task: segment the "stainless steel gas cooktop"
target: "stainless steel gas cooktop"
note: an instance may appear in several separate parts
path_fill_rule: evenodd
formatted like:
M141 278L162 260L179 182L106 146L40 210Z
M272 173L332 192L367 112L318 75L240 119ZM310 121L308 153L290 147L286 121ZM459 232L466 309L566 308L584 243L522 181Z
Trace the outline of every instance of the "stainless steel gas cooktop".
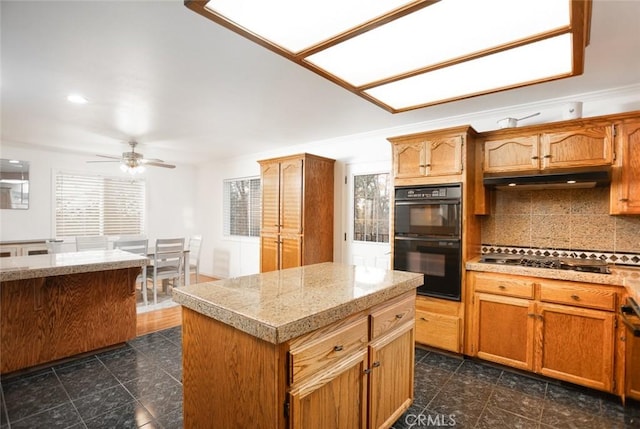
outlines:
M594 273L609 274L611 273L608 265L605 261L597 259L586 259L563 257L544 256L491 253L481 255L481 262L494 264L515 265L539 268L560 269Z

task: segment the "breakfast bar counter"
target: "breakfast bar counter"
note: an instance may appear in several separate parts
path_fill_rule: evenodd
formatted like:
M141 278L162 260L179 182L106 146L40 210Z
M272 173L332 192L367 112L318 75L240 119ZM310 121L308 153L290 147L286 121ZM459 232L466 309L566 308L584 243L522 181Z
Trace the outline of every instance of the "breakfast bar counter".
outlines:
M173 289L173 299L183 305L183 375L185 427L204 427L213 422L220 428L250 427L265 428L306 427L304 422L341 421L340 427L388 427L411 405L413 388L415 289L423 283L423 274L352 266L335 263L323 263L194 285ZM385 388L373 388L377 382Z
M90 251L0 258L0 373L4 374L33 367L79 354L123 343L136 337L136 311L135 282L142 269L148 262L147 258L119 250L96 250Z

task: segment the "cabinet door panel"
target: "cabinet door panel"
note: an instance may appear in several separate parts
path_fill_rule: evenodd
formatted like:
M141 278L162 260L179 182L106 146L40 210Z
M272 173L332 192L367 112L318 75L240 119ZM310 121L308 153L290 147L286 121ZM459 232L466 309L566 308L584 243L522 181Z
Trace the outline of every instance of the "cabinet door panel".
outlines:
M420 142L419 143L403 144L394 145L394 176L397 178L404 178L419 177L424 175L424 167L423 167L425 158L424 147L424 143Z
M614 174L611 187L612 197L611 205L613 214L640 214L640 120L621 124L618 128L619 149L621 160L621 166L614 170Z
M538 148L538 135L531 136L516 137L497 140L484 141L484 156L483 171L491 173L493 172L498 173L511 171L536 170L539 168Z
M269 164L261 165L262 207L261 233L277 233L279 229L279 221L280 187L279 183L280 177L280 164L276 162Z
M297 267L303 265L302 256L302 236L286 236L280 235L280 269L283 269Z
M279 253L278 234L262 234L260 239L261 241L261 272L276 271L279 267Z
M610 165L612 162L613 142L611 126L603 126L563 132L543 134L541 138L542 151L542 168L557 168Z
M613 383L614 331L614 313L559 305L545 304L539 304L539 312L541 320L537 337L541 340L541 349L536 364L536 371L547 376L606 391L611 391Z
M481 294L476 294L474 308L474 339L478 357L525 370L533 370L534 302L528 300L516 298Z
M450 175L460 174L462 171L462 152L463 136L452 137L436 140L427 144L430 150L426 150L426 158L425 160L427 175L431 176Z
M633 399L640 400L640 337L634 337L629 330L627 331L626 338L627 338L626 343L627 350L626 359L627 359L626 366L626 394Z
M370 346L369 366L371 370L369 377L370 428L388 428L410 406L413 399L414 338L413 333L413 324L411 323L391 337L381 339ZM406 353L409 349L412 353Z
M303 177L303 159L294 159L296 160L284 161L281 164L280 189L280 217L281 233L296 234L302 233L301 229L302 221Z
M290 420L290 428L295 429L322 428L324 429L366 428L366 388L367 376L364 372L367 364L367 353L365 349L342 362L333 369L325 372L293 389L290 394L291 411Z

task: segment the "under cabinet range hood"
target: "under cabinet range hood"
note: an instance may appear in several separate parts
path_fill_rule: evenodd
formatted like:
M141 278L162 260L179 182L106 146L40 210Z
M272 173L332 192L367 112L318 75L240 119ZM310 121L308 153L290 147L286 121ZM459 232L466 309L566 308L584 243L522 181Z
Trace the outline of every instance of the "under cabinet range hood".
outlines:
M598 186L607 186L610 182L611 175L610 169L601 169L603 170L575 171L569 171L546 173L537 172L523 173L517 173L490 175L485 175L483 179L483 183L486 187L504 190L536 190L560 188L568 189L575 188L590 188Z

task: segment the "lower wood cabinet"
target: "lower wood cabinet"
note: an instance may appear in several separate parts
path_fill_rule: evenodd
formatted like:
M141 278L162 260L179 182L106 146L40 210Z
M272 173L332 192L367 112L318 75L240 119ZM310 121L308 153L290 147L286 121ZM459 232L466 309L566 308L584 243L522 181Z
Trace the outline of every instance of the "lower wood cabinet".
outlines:
M290 345L289 362L291 383L289 390L289 411L290 429L313 428L389 428L409 407L413 401L414 357L414 329L415 293L413 292L373 308L370 312L327 327L292 341Z
M473 289L471 354L480 358L592 388L614 393L620 393L615 366L616 346L616 307L618 291L616 287L595 285L500 274L471 272L469 276L470 285Z
M626 335L626 377L625 375L626 396L633 399L640 401L640 337L635 337L628 333Z
M416 301L415 326L415 333L416 343L427 346L458 353L462 353L462 339L463 307L460 302L450 301L423 296L417 296Z

